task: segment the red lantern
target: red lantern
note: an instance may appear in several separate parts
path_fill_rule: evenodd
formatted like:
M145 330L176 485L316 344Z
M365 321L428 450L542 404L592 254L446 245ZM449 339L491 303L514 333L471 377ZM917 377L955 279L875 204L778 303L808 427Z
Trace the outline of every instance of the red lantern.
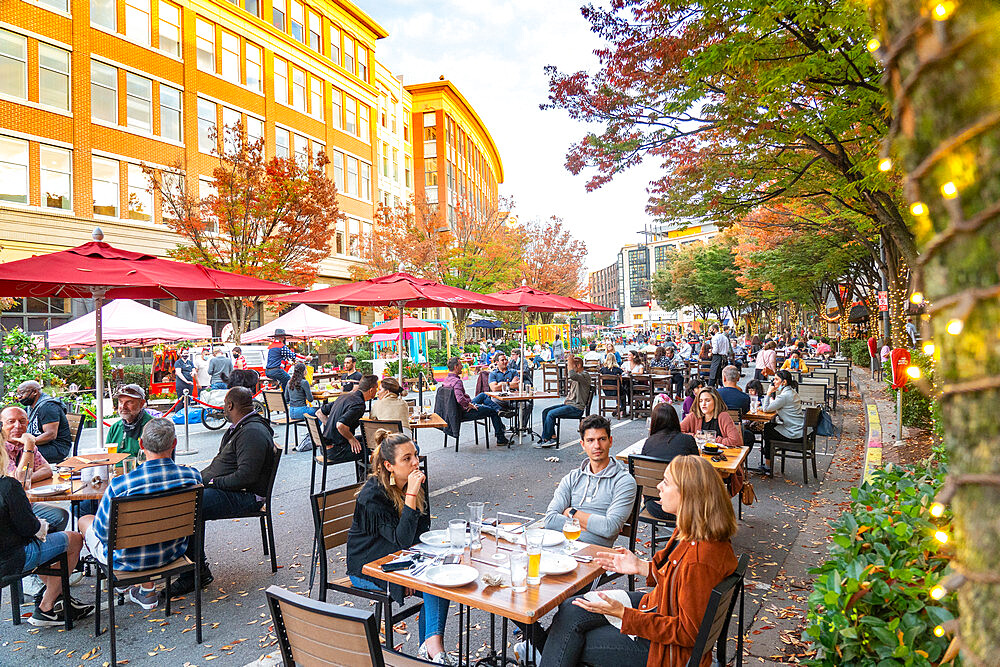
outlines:
M907 381L908 377L906 372L911 363L911 356L909 351L903 348L897 348L891 351L890 356L892 375L892 387L895 389L902 389Z

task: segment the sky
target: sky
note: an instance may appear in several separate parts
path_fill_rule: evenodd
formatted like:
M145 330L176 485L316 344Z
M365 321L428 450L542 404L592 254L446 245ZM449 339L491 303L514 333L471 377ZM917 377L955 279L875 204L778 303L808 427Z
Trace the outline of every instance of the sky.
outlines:
M539 104L547 102L548 83L543 68L551 63L563 71L596 70L597 60L592 51L603 45L578 10L583 0L485 0L477 3L464 0L354 0L358 5L384 27L390 35L376 44L376 58L408 84L437 80L441 75L452 81L482 118L497 145L504 168L505 180L500 193L514 198L516 215L523 221L558 216L588 246L588 270L594 271L615 262L620 246L638 241L644 225L651 220L644 210L647 200L646 187L656 172L651 164L628 171L593 193L586 192L587 174L574 176L564 166L567 149L586 134L587 127L560 110L540 111Z

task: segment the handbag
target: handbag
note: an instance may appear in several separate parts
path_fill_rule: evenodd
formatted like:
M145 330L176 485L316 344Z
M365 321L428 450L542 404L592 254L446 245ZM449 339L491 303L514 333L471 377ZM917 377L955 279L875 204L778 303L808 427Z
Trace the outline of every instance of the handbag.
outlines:
M837 436L836 430L831 417L824 409L820 413L819 420L816 427L816 434L820 436L827 437Z
M766 367L761 370L761 373L762 377L767 378L771 377L771 376L775 375L775 371L768 367Z
M740 491L742 504L746 506L751 506L757 499L752 482L746 481Z

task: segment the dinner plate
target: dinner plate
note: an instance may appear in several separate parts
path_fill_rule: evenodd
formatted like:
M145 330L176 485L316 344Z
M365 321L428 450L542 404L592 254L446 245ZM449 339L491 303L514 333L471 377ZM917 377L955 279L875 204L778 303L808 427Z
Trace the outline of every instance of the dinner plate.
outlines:
M39 487L35 487L30 490L31 495L42 496L55 495L71 489L71 484L67 483L58 483Z
M457 587L466 585L476 580L479 575L478 570L468 565L456 564L450 564L431 567L424 573L423 578L436 585L444 587Z
M419 538L421 542L429 546L436 547L450 547L451 544L448 529L441 530L432 530L421 534ZM469 537L467 533L465 544L469 545Z
M554 575L563 574L573 571L577 566L577 562L573 557L568 555L543 552L540 564L540 570L542 574L550 574Z
M550 547L560 545L565 541L565 537L562 531L557 531L549 529L543 529L543 547ZM520 540L521 545L525 543L525 538L521 535Z

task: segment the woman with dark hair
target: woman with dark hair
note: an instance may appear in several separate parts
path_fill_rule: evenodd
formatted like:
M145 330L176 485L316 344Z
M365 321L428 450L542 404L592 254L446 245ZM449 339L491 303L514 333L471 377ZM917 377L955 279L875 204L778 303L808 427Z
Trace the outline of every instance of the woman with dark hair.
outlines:
M748 381L745 387L745 392L752 398L756 396L759 400L762 400L765 392L762 383L757 379L753 379Z
M668 368L670 365L670 359L667 358L666 353L666 349L662 344L655 349L653 360L650 362L650 366L654 368Z
M749 346L749 350L750 354L754 356L758 353L762 346L760 336L756 334L752 336Z
M757 472L771 476L772 454L771 440L795 440L801 438L804 425L804 414L797 391L797 383L788 370L779 370L773 378L762 403L763 410L777 413L778 423L771 422L765 425L763 433L764 444L763 449L764 465Z
M685 387L685 398L682 407L682 417L686 417L690 412L695 401L695 395L701 388L705 386L705 381L701 376L688 380L688 381Z
M681 432L680 422L675 409L671 404L659 403L652 410L650 432L642 447L641 454L669 462L678 456L700 453L693 436ZM655 498L645 497L645 510L658 519L673 519L674 517L664 512Z
M309 406L309 401L314 400L309 383L305 378L306 366L302 361L294 364L292 375L285 387L284 392L290 415L293 419L299 419L306 415L315 415L317 408Z
M421 534L430 529L430 520L423 488L425 476L421 471L415 446L409 436L380 429L375 434L376 447L372 455L372 474L358 493L352 524L347 536L347 569L352 585L360 589L386 591L386 582L364 576L361 571L365 564L414 545ZM448 600L423 592L423 605L418 619L419 657L441 664L454 664L444 649L443 640L449 605ZM405 592L402 587L392 584L388 592L398 604L402 602Z

